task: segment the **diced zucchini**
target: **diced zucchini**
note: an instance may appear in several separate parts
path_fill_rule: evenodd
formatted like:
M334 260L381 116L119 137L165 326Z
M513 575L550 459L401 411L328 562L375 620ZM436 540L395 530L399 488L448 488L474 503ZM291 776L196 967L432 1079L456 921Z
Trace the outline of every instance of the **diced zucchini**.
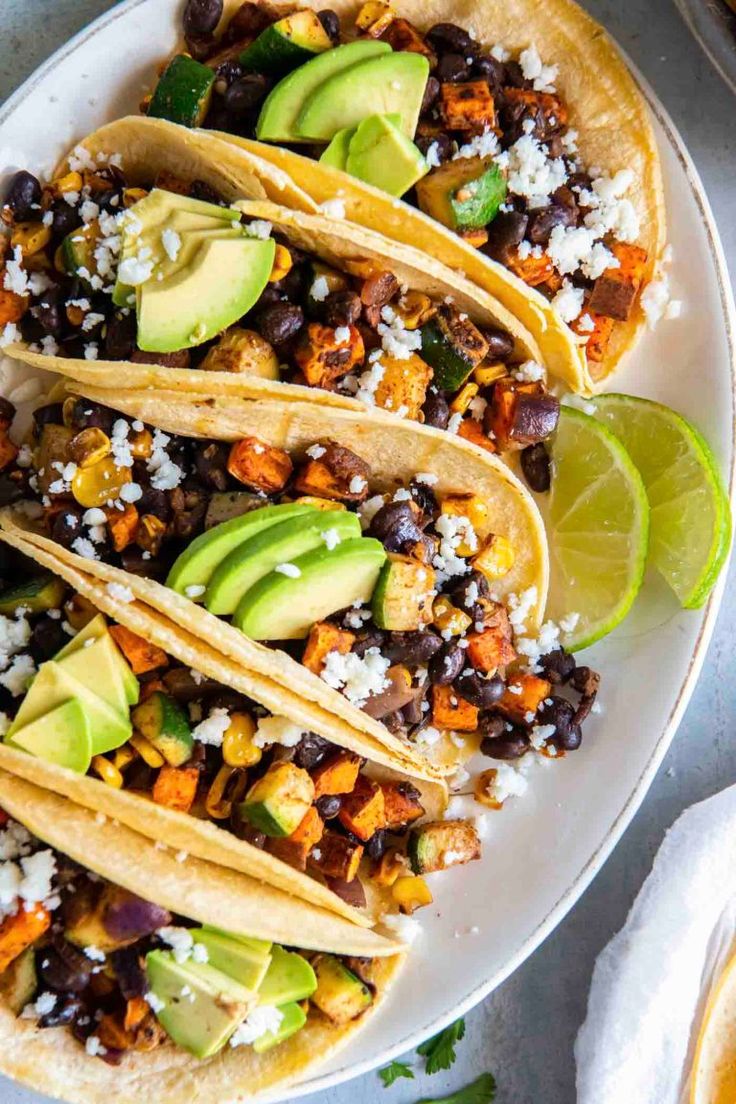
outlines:
M133 723L138 732L151 742L171 766L177 767L183 765L191 758L193 749L193 739L187 715L182 708L174 699L159 691L155 692L133 710L132 717Z
M315 793L314 783L308 773L290 761L274 762L265 773L251 788L239 808L240 812L259 830L268 836L283 837L291 835L300 824L313 802Z
M409 837L408 853L414 874L426 874L442 870L480 858L481 847L477 829L469 820L431 822L413 829Z
M466 230L482 228L494 219L507 194L507 182L501 170L495 163L488 163L480 158L459 158L444 163L422 179L416 185L417 199L421 210L452 230Z
M35 949L31 946L14 959L0 976L0 1002L9 1008L12 1013L19 1015L27 1004L31 1001L38 987L38 981L35 963Z
M205 517L205 531L255 510L263 507L263 497L248 492L217 492L213 493L210 499Z
M439 389L452 393L459 389L475 368L484 358L488 351L488 342L469 318L447 306L442 306L434 317L421 328L422 344L422 357L434 370L434 383Z
M96 220L85 226L81 226L71 232L63 239L61 247L63 261L66 271L72 275L78 275L88 283L91 276L97 274L97 267L95 253L99 237L99 226Z
M164 119L188 127L198 127L203 123L208 111L216 76L214 70L183 54L173 58L160 78L155 90L148 109L148 116Z
M314 11L306 9L284 17L266 28L239 56L240 63L246 70L272 74L285 74L316 55L332 48L333 44Z
M343 1025L357 1018L373 1003L373 995L367 985L344 965L336 956L321 953L312 963L317 979L317 988L311 998L313 1004L336 1025Z
M431 567L405 556L391 554L382 569L372 600L372 612L377 627L390 631L415 631L432 620L432 605L434 586L434 572Z
M65 592L65 585L62 579L50 574L46 574L0 592L0 614L13 617L19 609L25 609L32 615L59 608L62 604Z

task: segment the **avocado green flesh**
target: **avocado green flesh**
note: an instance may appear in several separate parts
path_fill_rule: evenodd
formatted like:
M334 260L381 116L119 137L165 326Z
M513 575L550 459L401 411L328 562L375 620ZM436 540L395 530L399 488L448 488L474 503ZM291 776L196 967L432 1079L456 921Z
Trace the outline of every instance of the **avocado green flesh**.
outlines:
M178 593L185 595L190 586L207 586L218 565L240 544L270 526L276 525L290 518L314 512L314 507L290 503L250 511L218 525L197 537L173 564L165 584Z
M276 944L272 950L272 958L265 977L258 990L259 1004L280 1006L288 1003L301 1001L311 996L317 987L317 980L311 964L299 954L287 951Z
M322 153L319 159L320 163L341 171L347 171L347 165L350 143L356 132L357 127L346 127L336 132L329 144Z
M186 713L176 701L164 693L156 691L133 711L132 717L135 727L164 757L169 764L175 767L181 766L191 758L193 749L193 738Z
M279 82L265 100L256 127L256 137L263 141L298 141L297 120L306 99L327 79L361 61L390 52L389 43L366 39L338 46L320 54L293 71Z
M243 597L252 586L280 564L290 562L304 553L324 545L322 533L335 529L341 540L359 537L361 533L360 523L356 514L343 510L328 511L314 510L311 517L298 516L271 527L238 545L218 567L211 578L205 597L205 605L210 612L219 615L232 615Z
M99 696L122 715L127 714L129 703L120 663L120 655L111 636L106 634L87 646L78 649L60 659L55 660L61 668L84 684L91 691Z
M253 1043L253 1049L256 1053L261 1054L282 1043L300 1030L305 1025L307 1018L306 1013L298 1003L290 1003L277 1007L282 1016L282 1020L276 1032L266 1032Z
M158 82L147 111L147 115L154 118L161 118L186 127L196 127L201 125L207 113L216 77L214 70L186 55L182 54L174 57L165 70Z
M92 647L87 641L97 641L107 635L107 626L103 614L98 614L89 621L54 657L54 661L59 663L83 648ZM113 640L109 637L112 647L120 678L123 684L125 701L127 705L134 705L138 702L140 693L140 685L134 673Z
M307 99L297 121L298 132L303 139L330 141L339 130L358 125L367 115L382 115L399 114L401 118L401 129L407 137L414 138L429 70L429 61L418 53L392 52L387 55L360 62L324 81Z
M333 44L314 12L309 9L295 12L268 26L239 56L240 65L246 70L272 74L286 73L308 61L315 55L333 49Z
M42 716L17 730L7 742L27 752L33 756L83 774L89 769L92 755L90 728L84 709L78 700L72 698L50 710Z
M269 945L251 946L245 941L241 941L225 934L202 928L192 931L195 942L203 945L207 948L209 964L251 990L258 990L266 975L271 963L271 955Z
M6 616L14 616L20 607L32 614L40 613L60 606L64 598L65 588L62 580L52 575L43 575L22 584L7 589L0 593L0 614Z
M350 142L345 167L349 174L399 198L429 171L429 166L418 148L401 130L397 116L373 115L363 120L358 126Z
M305 639L315 622L323 620L331 614L360 602L369 602L386 556L383 546L376 540L365 538L341 542L332 552L325 547L312 550L293 561L293 566L300 572L297 578L274 571L255 584L244 596L235 613L233 624L254 640Z

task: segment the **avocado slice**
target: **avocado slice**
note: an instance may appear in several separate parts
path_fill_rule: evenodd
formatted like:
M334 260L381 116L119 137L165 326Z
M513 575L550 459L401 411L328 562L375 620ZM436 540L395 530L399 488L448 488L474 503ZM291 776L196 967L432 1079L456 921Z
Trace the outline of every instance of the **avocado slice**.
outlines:
M320 163L342 171L347 171L347 162L350 143L358 127L346 127L336 132L329 144L322 153L319 159Z
M175 700L161 691L155 691L133 710L132 717L133 725L164 757L171 766L180 767L193 756L193 738L187 714Z
M291 835L299 825L311 806L315 795L314 783L307 772L290 761L278 761L271 764L265 774L252 785L245 798L238 806L238 812L248 819L258 830L271 837L283 837Z
M158 82L147 110L148 117L161 118L186 127L198 127L203 123L209 108L216 76L214 69L200 63L188 55L181 54L174 57L165 69Z
M135 675L119 649L108 632L105 619L102 614L98 614L81 629L54 657L55 662L60 663L78 651L84 648L92 647L92 643L106 637L112 646L112 657L118 669L119 676L122 681L126 707L138 703L140 692L140 685ZM72 670L76 677L80 677Z
M272 952L272 958L265 977L260 986L258 994L260 1004L281 1006L293 1002L297 1002L311 997L317 986L317 980L311 964L302 956L294 952L286 951L282 946L274 945Z
M358 515L345 510L315 511L311 517L297 516L265 529L237 546L218 566L209 583L205 598L205 605L210 612L219 615L232 615L243 597L252 586L280 564L290 562L304 553L316 548L326 547L322 534L333 529L342 541L360 537L361 529Z
M66 588L63 580L54 575L44 574L35 578L4 590L0 594L0 615L13 617L21 607L32 614L36 614L59 608L63 602Z
M432 569L421 563L408 557L392 554L384 565L372 598L372 613L377 627L389 631L417 631L432 619L432 602L434 575Z
M359 124L349 145L346 167L348 173L394 196L400 197L429 172L429 166L418 147L401 131L397 116L371 115Z
M277 1032L266 1032L253 1043L253 1049L256 1053L261 1054L283 1042L300 1030L305 1025L307 1018L306 1013L299 1003L290 1003L278 1007L283 1017Z
M35 951L33 947L29 947L10 963L0 976L0 1002L9 1008L15 1015L19 1015L32 999L37 990L38 980L35 962Z
M417 201L421 210L449 228L455 230L468 230L484 227L495 218L507 195L507 182L502 170L494 163L478 158L459 158L446 162L435 169L417 185Z
M87 646L77 649L60 660L56 657L55 662L122 714L127 714L130 703L121 664L121 656L111 636L107 633ZM134 677L128 667L129 676Z
M297 129L302 139L330 141L338 130L359 124L365 117L377 113L383 115L398 113L401 118L401 129L407 137L414 138L429 71L429 63L426 57L417 53L391 52L390 54L360 62L326 80L307 99L297 121Z
M350 43L340 45L314 57L282 79L269 94L263 104L256 126L256 135L259 140L276 142L283 141L296 142L300 140L296 125L299 114L308 96L327 79L357 63L392 51L388 43L370 39L363 39Z
M297 11L278 20L262 31L260 35L241 52L238 60L245 70L271 74L286 73L308 61L315 55L320 54L333 48L332 42L314 11L307 9Z
M314 508L294 503L264 507L241 514L217 525L197 537L177 559L173 565L166 580L166 585L180 594L185 594L190 587L206 586L220 563L242 542L247 540L268 527L276 525L290 518L313 513Z
M254 640L306 639L313 624L342 609L370 600L386 555L382 543L369 537L344 541L331 551L325 547L314 549L292 561L299 573L296 577L273 571L258 582L245 594L234 615L233 624Z
M312 962L317 980L317 988L311 998L313 1004L337 1025L342 1025L356 1019L373 1003L373 995L366 984L333 955L321 954Z
M146 957L146 970L151 991L164 1005L155 1015L174 1043L201 1059L207 1058L219 1052L255 1004L255 995L252 991L208 964L189 962L178 964L170 951L151 951Z
M266 975L271 963L271 945L263 941L234 938L219 931L207 927L191 931L196 942L207 947L209 964L245 986L251 990L258 990Z
M203 344L230 326L250 310L267 284L272 269L276 245L272 239L262 240L243 235L235 239L215 238L204 243L190 265L162 282L151 280L141 285L138 306L138 345L143 350L151 352L173 352ZM221 274L228 273L224 283Z
M89 769L92 754L90 726L82 704L76 699L71 699L52 709L15 732L10 743L36 757L83 774Z
M128 712L122 714L53 660L42 665L5 737L6 742L15 743L16 733L71 699L76 699L84 711L91 735L91 755L99 754L122 746L130 737L132 729Z

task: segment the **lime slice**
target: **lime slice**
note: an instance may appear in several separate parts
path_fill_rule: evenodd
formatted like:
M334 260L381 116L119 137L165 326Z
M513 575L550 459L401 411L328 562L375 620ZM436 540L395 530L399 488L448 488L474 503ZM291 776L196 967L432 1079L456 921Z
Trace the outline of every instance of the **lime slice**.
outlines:
M703 604L715 582L728 554L731 526L729 501L712 452L698 431L684 418L667 407L649 400L618 394L609 394L596 399L598 415L623 443L643 478L650 504L650 535L649 560L673 589L684 608L698 608Z
M559 425L551 444L552 476L548 512L548 532L550 547L551 586L548 614L557 623L577 613L577 625L564 636L564 646L571 651L589 646L615 628L627 614L641 586L647 555L649 512L645 488L639 474L623 446L611 432L593 418L568 407L562 407Z

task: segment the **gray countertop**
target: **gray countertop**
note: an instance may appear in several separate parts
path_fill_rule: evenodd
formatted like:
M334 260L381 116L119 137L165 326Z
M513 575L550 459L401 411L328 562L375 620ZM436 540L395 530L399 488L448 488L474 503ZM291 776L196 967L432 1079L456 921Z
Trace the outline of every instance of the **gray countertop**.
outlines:
M309 1099L318 1104L368 1104L378 1099L391 1104L408 1104L427 1096L442 1096L490 1068L498 1081L497 1104L572 1104L574 1097L573 1041L585 1013L589 981L596 956L623 921L667 828L684 808L736 781L736 741L732 735L736 711L736 642L732 628L736 611L736 576L732 570L712 645L697 689L674 742L641 811L594 883L552 937L499 989L467 1017L468 1030L455 1067L447 1074L400 1083L386 1092L374 1074ZM700 172L713 207L733 274L736 270L733 167L736 162L736 103L690 36L671 0L585 0L584 6L609 29L647 77L680 130ZM48 55L94 17L113 6L113 0L0 0L0 100L6 97ZM0 1086L0 1101L10 1104L16 1095Z

